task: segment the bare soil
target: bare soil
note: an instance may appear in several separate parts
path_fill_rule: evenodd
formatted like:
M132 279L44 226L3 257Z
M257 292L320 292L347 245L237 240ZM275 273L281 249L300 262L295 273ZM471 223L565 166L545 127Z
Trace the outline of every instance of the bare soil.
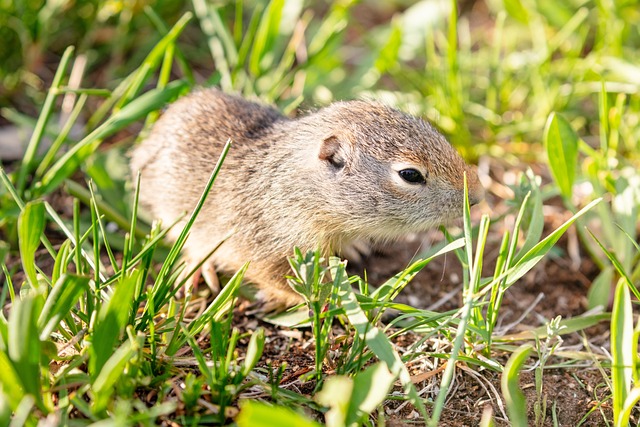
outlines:
M569 319L586 311L586 295L590 279L598 272L589 260L583 258L579 270L573 271L559 258L544 262L507 292L501 311L501 325L513 323L509 333L532 329L559 315ZM590 363L581 363L576 365L545 370L543 378L543 397L546 401L545 420L538 425L553 426L555 421L560 426L600 426L612 417L607 398L608 390L601 372ZM441 421L440 426L470 426L479 425L483 412L490 410L498 426L508 426L500 388L500 373L460 363ZM236 327L254 329L258 324L267 329L267 344L261 365L274 367L286 362L286 369L280 386L304 393L312 393L314 384L303 376L314 368L314 349L312 336L309 330L292 330L271 325L255 318L241 316L247 304L241 304L236 315ZM448 258L436 259L422 271L396 300L416 307L441 311L453 310L461 306L461 270L451 254ZM368 257L355 270L366 268L367 276L372 283L380 283L405 267L414 255L419 251L420 241L414 239L397 243ZM388 425L421 425L416 412L411 406L389 401L386 406ZM600 346L608 346L608 324L600 324L583 332L593 352L601 354ZM535 419L534 405L538 396L535 389L534 376L532 371L522 373L520 382L528 401L530 421ZM422 396L435 399L441 371L416 385L417 389L431 389ZM571 350L585 350L581 333L564 337L563 346L571 346ZM402 337L405 342L396 343L403 347L418 337ZM497 357L503 366L510 354L506 353ZM412 369L412 375L425 374L418 369ZM567 360L555 358L550 363L560 363ZM530 359L532 365L536 359Z

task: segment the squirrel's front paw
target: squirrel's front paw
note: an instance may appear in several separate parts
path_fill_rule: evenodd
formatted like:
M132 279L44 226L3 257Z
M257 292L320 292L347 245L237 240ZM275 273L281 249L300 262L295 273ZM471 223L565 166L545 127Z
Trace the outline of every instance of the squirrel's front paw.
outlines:
M220 292L220 284L213 261L210 259L206 260L199 268L197 268L191 277L189 277L190 273L200 262L189 259L185 259L185 266L178 279L177 283L185 282L181 289L178 291L177 296L182 297L189 291L197 290L200 277L202 277L214 296Z

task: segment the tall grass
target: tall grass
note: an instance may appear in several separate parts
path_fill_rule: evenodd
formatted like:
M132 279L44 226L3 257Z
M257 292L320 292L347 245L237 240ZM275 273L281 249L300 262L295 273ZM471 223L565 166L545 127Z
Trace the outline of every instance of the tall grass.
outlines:
M42 8L11 2L2 5L0 32L14 49L2 64L2 100L13 106L1 109L4 119L33 128L23 160L0 170L0 265L2 278L0 326L0 424L34 425L44 418L57 424L104 422L151 424L171 419L182 424L318 425L302 412L311 410L329 426L383 424L390 398L414 405L421 420L434 426L442 421L455 373L467 368L500 372L509 422L519 425L544 422L544 368L559 335L579 331L604 319L611 319L610 361L593 363L604 371L616 427L629 424L639 400L637 359L638 325L634 326L632 294L637 297L640 252L636 243L640 178L637 172L640 106L637 80L640 36L634 30L640 9L635 1L613 5L597 2L552 4L541 0L488 2L483 22L459 13L455 2L418 2L382 24L360 31L354 1L337 1L321 12L296 1L213 3L197 0L173 6L162 2L140 10L132 1L113 11L107 3L87 4L83 14L68 1L44 2ZM135 184L125 188L124 148L151 127L162 107L198 84L213 84L274 103L289 114L299 107L366 94L432 119L469 158L489 154L506 162L547 160L554 181L543 186L533 173L522 175L512 225L500 232L496 265L489 277L481 275L488 260L487 238L502 220L483 216L475 228L466 202L462 235L414 263L375 289L365 278L348 275L342 260L294 252L290 283L308 302L297 314L313 334L312 397L282 387L282 370L264 363L265 330L244 333L233 326L233 306L246 267L237 272L213 301L175 297L183 267L178 256L190 226L170 249L161 244L167 225L139 223ZM538 264L574 222L584 248L602 270L589 299L603 306L613 285L613 312L562 319L519 334L501 337L496 330L505 293ZM463 267L462 307L440 314L396 302L399 293L432 259L454 250ZM517 379L535 353L537 420L527 420ZM544 237L544 202L558 194L573 216ZM442 363L432 377L439 393L424 395L410 366L424 356ZM103 88L87 79L72 88L70 75L79 56L88 56L91 77L102 64L107 81ZM38 60L51 54L61 57L45 91L37 89ZM59 195L74 200L68 212L59 212L51 202ZM404 334L418 336L416 344L400 350L395 341ZM36 121L19 112L29 101L40 110ZM62 98L73 99L62 123L56 123ZM429 340L448 343L446 351L428 349ZM99 41L101 30L120 36ZM208 186L213 186L220 163L213 170ZM577 188L589 188L586 197L578 197ZM79 138L71 134L77 124L83 129ZM385 325L390 308L396 316ZM512 353L506 365L501 352ZM424 25L425 12L434 18Z

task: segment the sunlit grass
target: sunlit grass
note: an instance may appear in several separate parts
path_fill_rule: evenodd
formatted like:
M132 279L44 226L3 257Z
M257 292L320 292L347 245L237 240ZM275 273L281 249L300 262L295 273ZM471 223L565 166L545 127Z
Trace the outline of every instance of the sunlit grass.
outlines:
M352 2L333 2L327 11L312 10L301 3L275 0L253 4L237 1L224 5L196 0L190 3L137 9L130 1L113 10L98 4L88 6L82 20L68 2L45 2L44 8L19 10L11 2L0 16L0 34L19 47L1 67L5 119L33 129L23 160L0 170L0 263L2 274L0 329L0 424L33 425L46 416L55 416L60 425L79 418L87 423L110 419L145 424L171 418L183 424L317 425L308 415L334 426L382 423L388 402L406 400L422 420L436 426L442 418L454 374L462 369L490 370L502 374L502 397L513 425L541 425L550 412L543 385L546 365L553 356L572 364L572 355L559 355L562 336L611 319L610 359L582 354L601 370L610 393L600 405L613 407L612 425L625 426L637 416L639 327L632 311L640 273L637 239L640 174L639 34L633 30L640 17L637 1L610 7L600 3L488 2L483 21L458 11L454 2L439 2L426 26L421 18L430 2L420 2L363 31ZM504 219L483 216L478 224L471 224L469 206L465 205L462 235L395 275L377 288L358 276L348 276L340 259L323 259L316 253L292 253L291 286L306 298L302 327L312 327L314 369L302 379L313 383L311 396L280 387L284 368L263 364L264 329L242 333L233 325L233 307L245 268L232 277L215 300L203 302L193 295L176 300L181 269L179 253L190 226L170 249L161 242L168 225L139 223L135 179L126 175L124 148L146 133L164 106L199 84L212 84L278 105L284 112L366 94L431 119L468 158L490 155L508 164L526 161L547 162L554 181L545 185L530 172L521 176L522 195L504 224L492 276L483 278L482 265L489 264L487 238ZM590 295L592 305L604 305L614 288L613 312L550 320L546 325L505 336L496 330L505 293L547 255L563 233L575 222L586 254L602 270ZM462 308L438 314L394 301L415 275L438 256L454 250L463 267ZM441 363L431 379L440 393L423 395L407 366L426 355ZM556 194L574 215L555 230L544 234L543 204ZM69 86L78 56L87 56L93 68L105 65L109 83L99 88L89 77L99 74L91 68L79 87ZM50 50L60 57L47 89L38 87L35 65L27 54L40 58ZM518 380L521 369L535 369L534 419L527 418ZM60 45L60 30L46 24L55 18L71 35L86 34L75 39L75 48ZM69 213L57 212L50 199L62 195L74 201ZM406 333L418 336L416 343L400 351L394 342ZM16 108L30 102L40 111L36 120ZM115 35L102 44L96 41L99 29L110 29ZM74 99L60 122L61 100ZM71 136L75 125L83 129L80 136ZM434 343L448 343L442 353ZM577 186L591 190L579 196ZM219 163L208 184L213 186Z

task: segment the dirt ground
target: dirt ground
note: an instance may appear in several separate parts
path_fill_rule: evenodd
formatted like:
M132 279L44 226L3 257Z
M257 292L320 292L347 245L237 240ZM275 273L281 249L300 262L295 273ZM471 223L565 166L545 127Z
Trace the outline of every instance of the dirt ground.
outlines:
M565 267L562 258L545 262L507 292L502 307L500 324L505 325L516 321L509 333L544 325L545 321L560 315L565 319L586 312L586 297L589 281L598 272L590 261L584 260L577 272ZM589 363L581 363L575 367L544 370L543 393L547 402L545 426L553 426L554 411L559 426L599 426L605 424L601 410L610 421L611 413L607 405L597 408L606 399L607 391L602 374ZM473 426L479 424L484 410L491 408L497 425L507 425L500 389L500 375L492 371L460 364L440 424L444 426ZM314 350L311 333L307 330L291 330L260 321L252 317L242 317L242 303L236 316L236 327L252 329L259 325L267 329L267 343L262 366L266 367L270 361L275 367L286 361L287 368L281 385L305 393L311 393L314 384L302 382L300 378L314 367ZM408 303L415 307L444 311L461 307L460 270L455 260L440 258L428 265L401 294L396 301ZM371 283L378 283L401 270L418 250L420 242L415 239L397 243L367 258L360 267L365 267ZM415 411L408 406L392 405L386 407L389 426L420 424ZM608 345L608 325L601 324L584 331L592 351L601 354L599 347ZM534 419L535 386L533 372L522 372L520 383L528 399L530 420ZM564 337L563 346L570 346L572 350L585 350L580 333ZM432 388L425 395L435 399L434 385L438 385L441 377L437 375L416 385L418 390ZM508 355L498 360L504 365ZM412 375L420 374L419 370L412 369ZM562 359L556 358L551 361L559 364ZM403 337L410 341L415 337Z

